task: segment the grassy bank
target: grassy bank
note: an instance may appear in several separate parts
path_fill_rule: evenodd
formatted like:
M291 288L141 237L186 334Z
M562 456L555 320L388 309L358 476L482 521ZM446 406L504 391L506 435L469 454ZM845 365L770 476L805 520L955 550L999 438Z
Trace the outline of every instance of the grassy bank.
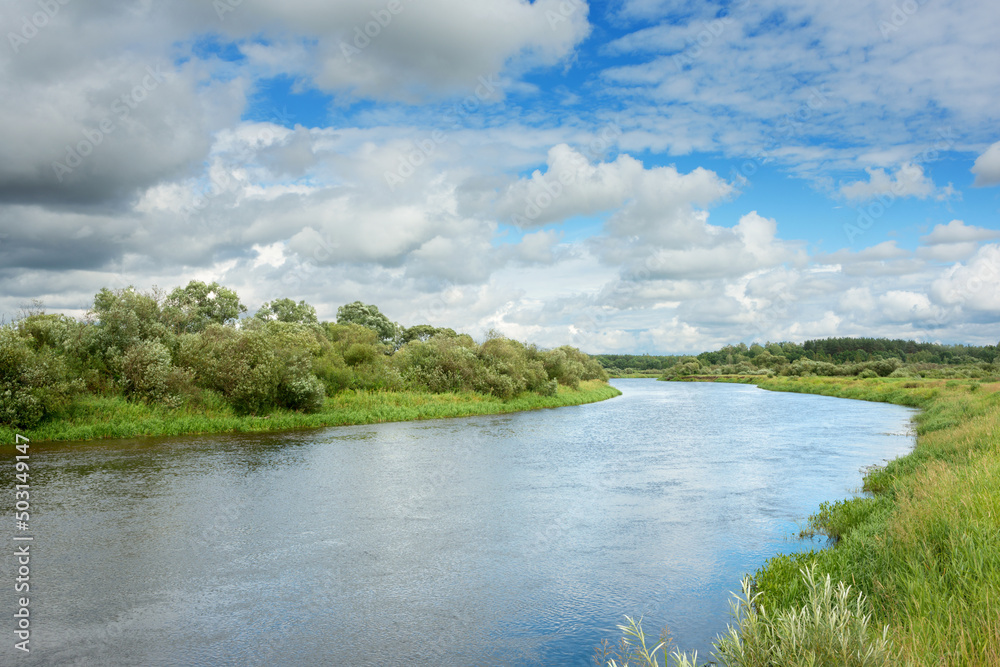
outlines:
M580 383L579 390L561 386L553 397L528 392L505 401L490 395L471 392L447 393L346 391L327 399L322 410L311 414L278 409L263 417L238 415L223 401L191 408L172 409L161 404L131 402L119 397L82 396L68 407L34 429L17 431L0 425L0 442L14 442L16 432L36 442L58 440L79 440L210 433L274 431L292 429L497 414L591 403L619 396L620 392L603 381L591 380Z
M923 409L916 418L917 442L913 453L867 473L864 484L871 496L823 504L811 521L812 529L837 540L835 548L773 558L754 577L764 605L773 611L803 606L808 595L799 569L812 565L818 574L849 583L869 598L876 626L888 625L894 664L935 665L1000 665L1000 384L962 380L865 379L813 377L805 378L737 379L770 390L809 393L899 404Z

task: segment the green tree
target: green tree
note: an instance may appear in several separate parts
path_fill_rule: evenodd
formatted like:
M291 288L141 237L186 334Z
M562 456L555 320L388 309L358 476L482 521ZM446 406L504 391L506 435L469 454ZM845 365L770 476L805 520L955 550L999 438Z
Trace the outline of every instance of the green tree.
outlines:
M378 306L365 304L360 301L356 301L337 308L337 324L356 324L371 329L376 332L378 339L384 343L392 343L396 341L400 331L400 327L379 311Z
M415 341L426 341L435 336L439 336L454 337L458 335L453 328L440 328L425 324L401 329L401 340L403 344Z
M171 372L171 355L169 349L158 341L143 341L127 349L123 356L121 365L122 387L126 396L148 402L159 400L166 396Z
M163 305L163 317L179 333L193 333L205 330L212 323L223 325L235 321L241 313L247 312L247 308L241 303L236 292L215 282L209 284L199 281L190 281L186 287L174 289L167 297Z
M69 380L63 360L50 347L37 351L32 348L31 338L21 334L10 326L0 326L0 422L23 428L31 428L60 406L64 401L82 388L82 382Z
M119 290L103 288L95 295L94 304L88 316L93 326L87 327L84 332L85 339L82 346L84 352L102 372L107 372L117 380L120 376L122 356L128 349L144 341L160 341L172 349L175 345L175 335L164 325L157 292L141 292L130 286Z
M282 298L269 302L265 302L257 312L254 317L260 320L307 324L318 322L315 308L304 301L300 301L296 304L292 299Z

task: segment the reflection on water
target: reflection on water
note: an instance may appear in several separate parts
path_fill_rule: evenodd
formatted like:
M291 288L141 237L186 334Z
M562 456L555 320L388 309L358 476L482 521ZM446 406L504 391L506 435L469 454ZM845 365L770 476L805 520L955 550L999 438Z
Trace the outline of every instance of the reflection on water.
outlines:
M860 485L860 467L903 454L913 445L906 426L913 411L896 406L766 391L746 386L618 380L624 396L598 404L503 416L330 429L273 435L217 436L32 446L33 545L31 606L34 634L26 664L133 665L588 665L600 639L614 639L623 614L644 615L648 631L668 625L681 647L706 653L712 638L726 626L729 594L741 577L775 553L811 546L794 539L798 526L822 501L847 496ZM6 577L13 581L14 560L5 554Z

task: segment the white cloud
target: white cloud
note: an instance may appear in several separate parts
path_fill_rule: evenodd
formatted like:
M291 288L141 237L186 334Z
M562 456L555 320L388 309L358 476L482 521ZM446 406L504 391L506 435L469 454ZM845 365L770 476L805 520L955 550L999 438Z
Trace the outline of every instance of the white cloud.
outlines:
M880 197L913 197L924 199L936 193L939 198L948 196L949 191L945 190L938 191L930 177L926 176L922 167L912 163L904 163L898 167L893 175L880 168L869 168L865 170L869 176L868 181L855 181L840 186L840 194L850 202L864 202Z
M931 233L920 238L923 246L917 249L917 256L937 261L948 262L962 261L971 257L978 249L980 242L1000 237L1000 232L984 228L966 225L960 220L953 220L947 224L939 224L934 227Z
M963 309L990 313L994 317L1000 316L1000 290L996 289L1000 281L1000 245L990 244L980 248L976 254L964 264L957 264L951 267L932 284L932 293L938 303L961 306Z
M961 220L953 220L948 223L935 225L931 233L920 238L921 242L927 245L950 244L982 241L998 238L1000 231L967 225Z
M281 37L287 30L316 42L308 60L301 57L302 48L287 44L248 47L245 52L272 72L284 68L287 75L309 77L324 90L347 91L362 97L415 101L426 95L464 91L471 96L478 88L509 67L518 71L561 62L589 32L587 3L544 0L529 3L518 0L481 0L475 3L452 0L393 1L375 0L317 5L313 0L289 0L279 3L246 3L226 17L223 28L236 39L261 34ZM502 90L483 95L493 99L503 98Z
M974 186L981 187L991 186L1000 184L1000 140L990 146L986 151L977 158L971 170L976 177L974 182Z
M942 309L932 304L929 298L926 294L902 290L889 290L877 299L877 307L884 318L890 322L901 323L914 323L929 320L939 319L943 313Z

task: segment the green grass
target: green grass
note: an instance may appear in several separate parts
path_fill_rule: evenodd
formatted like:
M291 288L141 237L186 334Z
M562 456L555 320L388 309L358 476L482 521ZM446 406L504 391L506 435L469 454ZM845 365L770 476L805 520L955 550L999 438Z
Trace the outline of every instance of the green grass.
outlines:
M100 397L89 395L80 398L53 418L33 429L17 431L0 425L0 442L13 442L18 432L35 442L61 440L84 440L211 433L276 431L294 429L497 414L591 403L621 395L618 390L602 381L583 381L577 391L560 385L556 395L548 397L529 393L507 400L471 392L438 394L415 392L373 392L347 391L328 398L322 411L311 414L281 410L262 416L239 416L222 401L209 398L197 406L179 408L130 402L118 397Z
M829 535L836 543L832 548L773 557L747 581L734 607L735 624L715 644L715 656L728 665L873 665L1000 666L1000 384L969 380L940 380L905 378L703 376L685 380L751 383L768 390L799 392L898 404L922 409L915 418L917 442L913 452L882 467L870 467L864 479L869 496L822 503L805 533ZM642 629L622 625L626 664L651 665L627 641ZM698 662L676 652L669 663L681 667Z
M763 601L772 608L785 609L801 605L806 593L799 579L800 567L813 566L818 572L857 587L870 599L876 622L889 625L889 637L897 664L930 665L1000 665L1000 384L945 380L822 378L774 378L758 381L761 388L888 402L923 409L915 419L918 438L914 452L866 474L866 487L874 496L823 504L811 521L811 529L839 538L835 548L773 558L755 576Z

